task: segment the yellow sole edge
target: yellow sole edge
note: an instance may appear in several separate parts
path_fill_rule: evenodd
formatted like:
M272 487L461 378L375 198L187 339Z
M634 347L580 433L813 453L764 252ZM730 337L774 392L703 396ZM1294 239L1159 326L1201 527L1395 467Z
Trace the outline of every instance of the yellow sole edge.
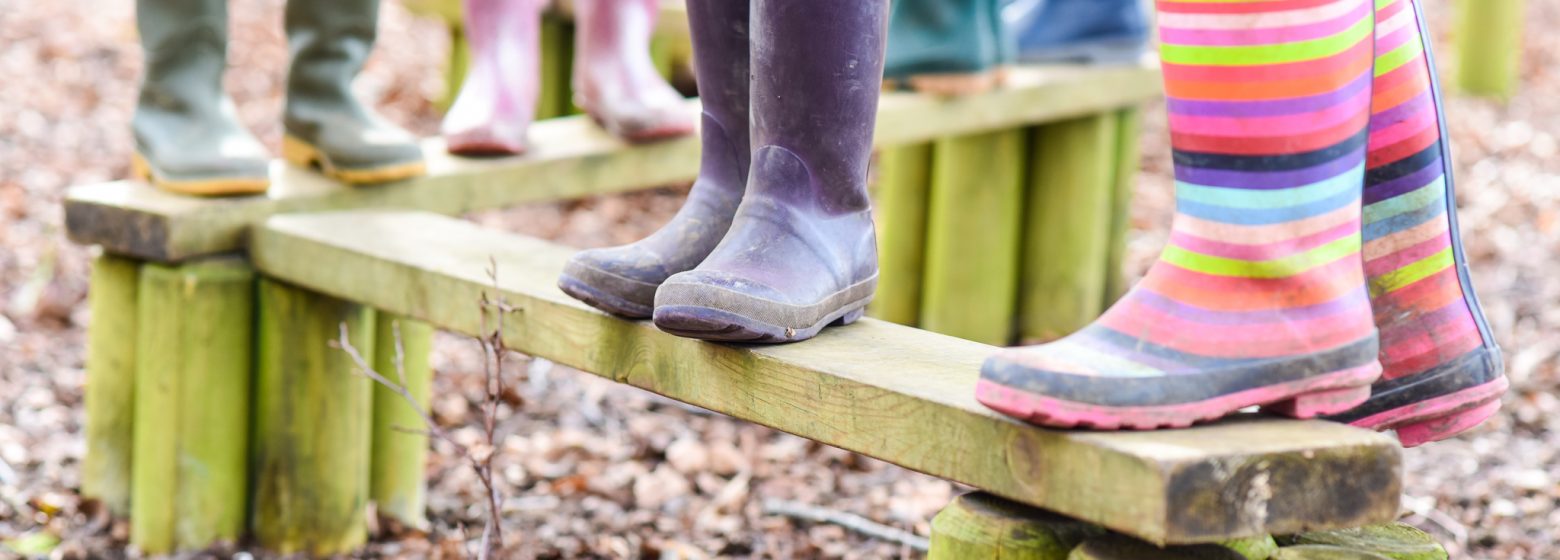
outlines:
M201 196L224 196L260 194L266 192L270 184L269 178L251 177L232 177L192 180L173 180L160 177L156 174L144 156L138 153L134 153L131 160L132 172L135 177L161 190L181 194Z
M343 169L336 166L326 158L322 151L307 142L287 134L283 139L282 152L283 159L295 166L311 169L317 169L328 177L350 184L357 185L391 182L426 175L426 163L422 161L399 163L370 168Z

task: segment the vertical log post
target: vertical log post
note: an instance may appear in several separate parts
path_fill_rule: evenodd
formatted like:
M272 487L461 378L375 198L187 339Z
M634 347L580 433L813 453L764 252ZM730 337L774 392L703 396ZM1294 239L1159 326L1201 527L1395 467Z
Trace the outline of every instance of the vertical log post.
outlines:
M98 254L92 262L89 305L91 312L86 363L85 405L86 409L85 430L87 447L81 468L81 486L83 496L99 500L117 515L129 514L131 482L132 419L136 349L137 298L140 262L106 254Z
M366 542L366 505L369 493L372 404L371 382L359 372L347 353L331 345L345 323L351 345L369 361L374 355L374 309L312 292L269 279L260 280L255 402L254 493L251 521L254 535L261 546L282 554L306 553L320 557L348 553Z
M958 496L933 519L928 560L956 560L970 558L995 558L1019 560L1066 560L1070 551L1082 541L1105 533L1104 528L1005 500L979 491Z
M876 294L869 310L873 317L909 326L916 326L919 313L926 242L927 205L933 152L931 143L888 148L879 153L876 191L880 276Z
M1020 337L1027 342L1057 339L1086 325L1101 313L1107 274L1115 188L1112 183L1117 163L1116 121L1114 113L1105 113L1043 125L1035 130L1027 195L1022 279L1020 290Z
M1458 20L1456 38L1458 53L1457 73L1459 89L1470 94L1508 98L1515 90L1520 64L1524 6L1524 0L1458 0L1457 5Z
M387 516L407 526L423 529L428 525L425 516L426 478L425 471L428 443L423 419L399 393L375 384L373 391L373 417L371 457L371 496L381 516ZM377 315L374 367L380 374L404 387L424 411L428 410L432 376L430 358L433 330L429 324L379 311Z
M246 507L254 300L254 273L245 262L237 258L220 258L173 266L146 264L140 275L135 376L134 433L131 500L131 542L150 555L202 549L220 542L235 542L243 535Z
M1020 232L1026 149L1026 132L1021 128L938 140L934 146L927 224L925 268L923 274L920 319L920 328L988 344L1003 345L1011 342L1017 290Z
M1116 144L1116 166L1111 181L1113 186L1109 248L1105 288L1102 309L1107 308L1127 292L1130 287L1124 269L1126 259L1128 239L1131 228L1131 203L1136 186L1138 172L1141 166L1141 111L1135 107L1120 110L1116 115L1117 123Z

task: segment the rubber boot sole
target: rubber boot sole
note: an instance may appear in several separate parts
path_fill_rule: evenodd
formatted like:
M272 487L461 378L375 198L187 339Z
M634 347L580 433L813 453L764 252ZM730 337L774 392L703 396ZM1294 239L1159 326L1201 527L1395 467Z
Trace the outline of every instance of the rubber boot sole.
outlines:
M1349 423L1355 426L1380 431L1395 430L1403 447L1413 447L1450 438L1479 425L1497 412L1501 406L1500 399L1509 386L1509 381L1503 376L1488 382L1453 393L1429 399L1364 417Z
M648 319L652 316L653 306L634 302L595 287L566 274L560 277L558 287L566 294L592 307L623 318L634 320Z
M663 284L657 289L653 319L655 325L663 331L680 336L713 341L759 343L781 343L802 341L813 337L825 327L833 325L848 325L860 319L874 294L878 275L874 275L828 295L815 303L804 305L787 304L720 287L672 281Z
M977 383L977 399L989 408L1043 426L1062 428L1084 427L1103 430L1147 430L1188 427L1194 424L1218 419L1252 406L1260 406L1267 412L1302 419L1337 413L1352 409L1370 398L1370 386L1381 374L1381 364L1373 363L1273 385L1249 389L1194 402L1165 405L1130 406L1112 406L1068 401L1023 391L984 379Z
M801 341L812 338L825 327L850 325L861 318L871 298L852 303L825 316L806 328L798 329L778 325L724 310L693 306L661 306L654 310L654 320L657 327L662 331L682 337L713 341L748 343L777 343Z
M325 153L316 147L291 135L283 137L282 154L284 159L294 165L305 168L318 170L327 176L343 182L355 185L382 183L412 178L426 174L426 163L422 161L395 163L371 167L357 168L340 167L329 160Z
M260 194L266 192L270 184L269 177L218 177L195 179L173 179L157 172L141 153L133 153L131 162L133 175L159 189L180 194L203 196L227 196Z

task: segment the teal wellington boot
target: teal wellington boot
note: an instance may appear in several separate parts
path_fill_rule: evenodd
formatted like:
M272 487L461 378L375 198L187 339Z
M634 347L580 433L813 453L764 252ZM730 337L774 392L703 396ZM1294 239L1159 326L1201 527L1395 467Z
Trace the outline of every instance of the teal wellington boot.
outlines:
M317 168L329 176L353 184L379 183L423 175L426 169L417 138L380 117L353 97L350 83L363 67L375 40L379 0L293 0L287 3L285 22L292 59L289 72L284 120L285 132L282 156L295 165Z
M888 86L942 95L965 95L987 90L1002 82L1001 68L1011 57L1012 47L1001 19L1000 0L898 0L893 4L890 22L888 50L885 65L885 81Z
M145 56L145 72L132 125L136 149L133 165L136 174L161 189L185 194L222 195L259 193L267 190L269 154L253 135L239 123L231 100L221 89L226 62L227 26L227 0L138 0L137 5L137 24Z

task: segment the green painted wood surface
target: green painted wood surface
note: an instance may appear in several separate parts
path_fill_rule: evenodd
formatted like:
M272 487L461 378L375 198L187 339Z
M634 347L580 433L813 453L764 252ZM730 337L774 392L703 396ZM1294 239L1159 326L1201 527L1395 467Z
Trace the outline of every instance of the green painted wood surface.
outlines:
M271 189L265 197L203 199L162 192L133 180L78 187L69 190L66 203L67 232L77 243L101 245L111 252L158 262L175 262L196 256L242 249L247 229L273 214L358 208L410 208L452 215L531 202L555 200L644 189L690 180L697 175L699 152L697 135L661 142L630 145L608 135L582 116L535 123L531 129L532 148L527 154L508 158L472 159L450 156L439 139L427 140L423 146L430 173L425 177L369 188L347 188L309 171L274 163ZM885 94L880 103L875 142L884 147L921 143L937 138L1013 128L1117 109L1157 96L1161 89L1156 67L1015 67L1006 87L970 97L944 98L908 93Z
M1365 525L1394 519L1400 501L1400 448L1390 437L1333 423L1246 418L1183 430L1107 433L1044 430L1013 421L981 406L973 397L979 367L994 347L871 319L825 331L805 344L754 346L714 344L667 335L648 323L617 320L570 298L556 288L556 279L573 250L534 239L485 230L467 222L426 213L397 210L276 216L256 231L251 254L258 268L270 276L468 335L483 331L476 304L483 293L503 298L518 310L507 317L508 344L514 349L699 406L819 441L1157 542L1211 542L1246 536ZM497 286L488 278L489 262L496 264Z
M1522 51L1521 46L1524 23L1525 0L1457 0L1456 16L1459 20L1456 29L1457 67L1457 83L1462 92L1504 98L1513 95L1518 81Z
M1118 535L1107 535L1087 540L1072 550L1065 560L1249 560L1247 556L1229 548L1216 544L1176 546L1161 548L1147 542Z
M1304 533L1288 538L1288 542L1301 545L1330 545L1376 553L1397 560L1448 560L1448 553L1432 536L1414 527L1399 522L1354 528Z
M239 258L220 258L175 266L145 265L140 275L135 376L134 433L131 499L131 543L150 555L203 549L221 542L236 543L243 534L247 503L254 298L254 272Z
M876 293L869 309L870 315L879 319L909 326L916 326L919 316L925 249L927 210L932 158L932 144L926 143L888 149L879 153L874 199L879 249L880 274Z
M441 111L447 111L454 103L460 92L471 63L471 55L469 45L462 26L451 26L449 30L450 44L450 54L446 69L445 92L436 104Z
M376 384L373 389L373 416L371 456L370 494L380 516L388 516L409 527L426 528L426 469L428 446L425 421L400 393ZM427 323L387 313L376 313L374 367L377 372L406 389L417 401L423 411L428 411L433 373L430 360L433 330ZM398 368L397 345L401 348Z
M1117 134L1116 167L1111 181L1114 188L1112 196L1110 234L1103 308L1107 308L1127 292L1130 287L1124 268L1131 225L1131 204L1136 187L1138 173L1141 167L1141 109L1129 108L1117 112Z
M1068 553L1082 541L1105 533L1104 528L978 492L958 496L933 519L929 560L959 560L975 558L999 558L1007 560L1066 560Z
M1115 175L1117 168L1117 121L1115 113L1102 114L1043 125L1033 132L1025 207L1023 268L1019 296L1020 337L1026 342L1057 339L1087 325L1102 312L1108 273L1114 214Z
M1304 545L1292 547L1280 548L1269 560L1392 560L1385 556L1365 551L1325 545Z
M259 546L283 554L304 553L319 556L348 553L366 542L366 506L369 492L372 401L370 381L358 373L348 355L328 344L338 338L339 325L346 324L351 344L365 356L374 356L374 309L340 300L266 278L259 285L253 457L254 487L251 530Z
M86 411L85 428L86 450L81 467L81 491L83 496L99 500L118 516L129 513L131 477L132 420L136 350L137 298L140 262L107 254L99 254L93 258L89 292L91 322L89 326L84 396Z
M549 13L543 17L540 29L541 33L540 42L541 56L540 73L541 85L537 105L536 119L549 119L569 115L572 104L571 72L574 34L570 22Z
M934 144L925 238L925 253L919 323L923 329L988 344L1004 345L1012 341L1017 297L1024 175L1027 162L1026 131L1017 129L938 140Z

